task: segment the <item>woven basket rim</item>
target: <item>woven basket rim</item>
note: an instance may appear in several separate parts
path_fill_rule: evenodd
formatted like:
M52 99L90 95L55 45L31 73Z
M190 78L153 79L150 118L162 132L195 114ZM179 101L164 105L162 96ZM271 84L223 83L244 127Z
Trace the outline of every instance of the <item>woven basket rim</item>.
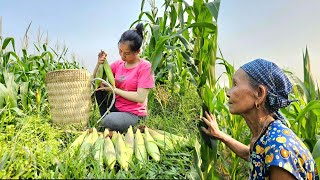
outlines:
M82 77L87 76L89 79L92 78L90 72L86 69L62 69L60 70L55 70L47 72L46 76L45 74L45 79L46 83L53 83L51 82L59 83L59 79L55 79L55 78L59 77L60 78L69 77L69 75L81 74L85 76L80 76L82 80ZM68 81L70 80L64 79ZM53 77L54 79L52 79Z
M54 70L47 72L47 74L57 72L71 71L89 71L86 69L60 69L58 70Z

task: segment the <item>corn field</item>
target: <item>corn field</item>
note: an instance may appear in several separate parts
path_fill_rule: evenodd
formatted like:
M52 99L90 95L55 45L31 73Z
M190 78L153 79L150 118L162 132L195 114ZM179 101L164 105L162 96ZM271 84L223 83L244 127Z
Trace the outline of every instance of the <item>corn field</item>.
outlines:
M159 149L159 159L149 156L144 163L138 163L139 158L135 159L124 168L120 163L113 164L112 168L102 165L95 155L91 154L77 161L70 153L70 149L84 132L83 127L76 125L60 126L51 122L52 118L45 79L47 73L54 70L67 69L86 69L81 67L74 57L69 57L68 49L50 45L47 40L40 40L30 43L27 29L21 50L16 50L16 40L12 37L2 37L0 28L0 162L0 178L106 178L110 179L119 178L125 178L198 179L246 179L248 175L247 162L238 157L223 144L216 140L203 135L197 128L204 123L200 120L205 110L209 111L215 115L222 130L244 143L249 144L251 133L242 117L230 114L228 110L226 90L230 87L235 69L224 57L218 46L218 20L220 0L194 0L191 5L182 0L166 0L163 5L165 10L161 15L154 2L142 0L140 14L132 26L142 21L145 26L146 41L144 42L141 56L151 62L156 79L156 86L148 96L149 115L146 121L139 125L163 131L184 138L184 146L178 143L169 150ZM311 72L312 59L306 47L302 55L304 78L300 79L289 70L285 70L294 85L293 91L290 95L290 99L298 99L288 107L281 109L281 113L285 116L291 129L300 137L312 153L318 167L320 167L320 89ZM92 131L100 117L97 105L92 97L92 102L88 127ZM230 83L222 87L219 83L220 74L216 74L216 66L223 66ZM144 5L149 2L151 6L151 11L144 10ZM134 128L135 135L141 132ZM144 138L148 135L140 135Z

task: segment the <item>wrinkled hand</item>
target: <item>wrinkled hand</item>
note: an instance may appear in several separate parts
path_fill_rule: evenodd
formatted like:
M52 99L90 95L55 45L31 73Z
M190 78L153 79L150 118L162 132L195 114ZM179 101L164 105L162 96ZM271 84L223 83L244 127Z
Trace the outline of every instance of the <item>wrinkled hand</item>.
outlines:
M210 115L206 112L205 111L206 118L204 117L202 117L202 120L207 124L208 128L209 129L207 129L203 127L201 127L202 131L204 131L207 135L212 136L218 139L219 139L223 136L223 132L219 130L219 129L216 119L214 115L210 113Z
M101 50L101 51L98 55L98 62L99 64L103 64L105 62L107 55L107 53Z

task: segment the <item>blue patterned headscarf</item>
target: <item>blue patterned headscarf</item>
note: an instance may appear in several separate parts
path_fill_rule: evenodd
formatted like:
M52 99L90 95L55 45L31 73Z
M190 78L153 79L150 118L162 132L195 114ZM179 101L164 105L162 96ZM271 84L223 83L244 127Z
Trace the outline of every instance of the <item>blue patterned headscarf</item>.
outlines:
M292 85L288 78L280 68L276 64L266 60L262 59L257 59L245 64L241 67L248 75L259 83L263 84L263 85L267 86L267 105L271 111L276 113L277 118L278 118L285 124L286 124L282 115L280 114L279 109L287 106L293 101L288 99L289 94L292 89Z

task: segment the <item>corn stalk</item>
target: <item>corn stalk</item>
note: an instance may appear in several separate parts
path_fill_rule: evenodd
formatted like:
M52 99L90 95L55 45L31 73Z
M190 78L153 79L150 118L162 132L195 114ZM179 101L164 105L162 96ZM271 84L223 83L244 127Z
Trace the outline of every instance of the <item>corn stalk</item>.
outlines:
M299 101L292 103L288 108L280 110L287 116L290 121L291 128L304 142L307 146L311 152L314 148L318 140L319 142L319 136L318 139L316 135L320 133L319 128L320 105L319 92L319 87L315 85L316 83L314 82L310 67L310 60L309 55L307 47L304 54L303 52L304 74L304 81L300 80L298 77L291 74L290 77L294 83L293 91L294 93L292 96L293 99L297 99Z

